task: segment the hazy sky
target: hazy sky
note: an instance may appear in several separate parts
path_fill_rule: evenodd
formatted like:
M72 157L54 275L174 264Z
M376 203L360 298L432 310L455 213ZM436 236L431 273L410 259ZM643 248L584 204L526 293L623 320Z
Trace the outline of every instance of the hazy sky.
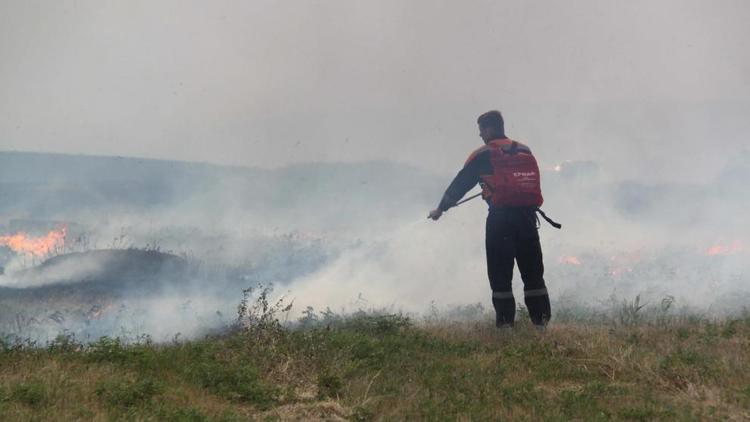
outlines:
M750 110L750 1L653 0L635 1L332 1L0 1L0 150L46 151L150 157L248 165L277 166L300 161L347 161L390 158L442 171L454 170L479 142L474 120L479 113L496 107L505 113L510 135L530 142L545 163L567 158L615 159L606 154L640 152L647 143L661 144L667 153L685 145L679 138L695 134L695 144L718 132L724 145L742 145L750 128L743 112ZM640 133L634 144L624 148L621 137ZM667 118L653 117L653 110L664 112ZM645 105L651 118L637 112Z

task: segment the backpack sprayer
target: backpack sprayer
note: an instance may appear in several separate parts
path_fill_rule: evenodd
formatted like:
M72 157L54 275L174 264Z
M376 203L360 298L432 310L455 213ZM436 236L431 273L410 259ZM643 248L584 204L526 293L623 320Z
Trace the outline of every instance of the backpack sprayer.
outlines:
M482 191L491 193L491 204L500 207L527 207L540 215L550 224L554 227L560 229L561 225L548 218L539 208L537 204L541 205L543 201L539 176L539 168L536 160L528 147L513 140L504 138L490 141L483 147L475 151L469 158L465 166L469 165L478 154L485 152L489 154L489 160L492 167L492 174L482 175ZM481 195L483 195L479 193L457 202L454 207L469 201ZM456 180L460 177L456 176Z

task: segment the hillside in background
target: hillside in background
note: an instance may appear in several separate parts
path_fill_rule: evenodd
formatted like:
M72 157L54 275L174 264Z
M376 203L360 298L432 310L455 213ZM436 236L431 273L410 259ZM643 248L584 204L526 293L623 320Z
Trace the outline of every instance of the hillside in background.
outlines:
M303 164L274 169L217 166L208 164L131 158L12 152L0 152L0 216L45 220L53 219L78 221L84 215L102 215L127 212L156 212L183 208L185 214L200 217L238 213L264 219L265 224L296 221L303 227L330 227L362 224L375 218L379 220L412 212L421 214L440 197L442 187L430 173L412 167L392 162L378 161L354 164L324 163Z

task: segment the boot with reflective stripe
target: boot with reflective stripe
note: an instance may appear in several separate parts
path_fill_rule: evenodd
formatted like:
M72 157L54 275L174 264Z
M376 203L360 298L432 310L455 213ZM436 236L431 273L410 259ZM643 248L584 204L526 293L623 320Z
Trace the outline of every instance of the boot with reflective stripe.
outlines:
M496 312L496 326L499 328L512 327L514 323L516 310L516 303L512 291L508 291L506 292L493 292L492 302Z
M548 293L546 288L542 288L538 289L524 290L524 300L530 316L532 323L541 327L545 326L550 319L551 315L551 307Z

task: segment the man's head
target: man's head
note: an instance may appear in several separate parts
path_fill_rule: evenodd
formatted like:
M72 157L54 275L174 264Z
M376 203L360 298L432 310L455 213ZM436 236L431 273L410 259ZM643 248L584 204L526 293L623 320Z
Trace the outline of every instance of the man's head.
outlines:
M494 139L505 138L504 124L504 120L501 113L496 110L492 110L480 115L477 121L480 132L480 136L483 140L486 143Z

